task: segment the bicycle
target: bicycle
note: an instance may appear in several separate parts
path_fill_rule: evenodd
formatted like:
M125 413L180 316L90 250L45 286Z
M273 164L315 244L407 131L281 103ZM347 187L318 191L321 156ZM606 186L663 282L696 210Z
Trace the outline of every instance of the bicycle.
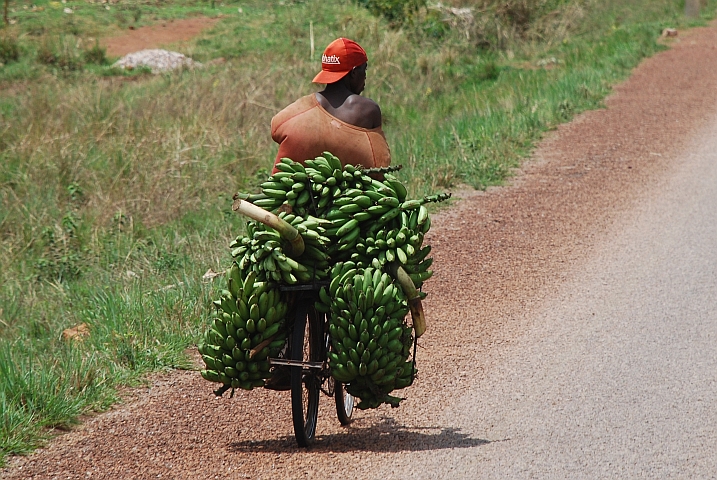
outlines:
M284 292L295 294L295 303L288 358L270 358L271 365L281 365L290 367L290 384L293 426L297 443L300 447L308 447L314 442L317 424L320 393L334 397L337 415L340 423L345 426L351 424L355 400L345 389L343 384L335 380L331 375L327 359L327 353L331 345L327 325L328 319L325 314L317 312L314 305L318 297L318 292L321 287L328 286L328 282L317 281L310 284L292 285L279 287Z

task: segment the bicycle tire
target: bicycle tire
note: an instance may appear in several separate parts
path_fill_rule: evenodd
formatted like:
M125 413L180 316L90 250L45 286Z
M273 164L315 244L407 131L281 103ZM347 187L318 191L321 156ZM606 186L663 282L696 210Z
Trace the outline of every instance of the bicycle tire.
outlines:
M297 444L301 447L308 447L314 441L318 415L318 408L320 389L320 380L317 375L306 368L299 366L291 366L291 385L292 417ZM317 316L313 306L307 302L299 301L296 308L292 341L292 360L301 361L315 361L320 360L320 344L315 340L320 334Z
M346 391L343 383L334 380L334 393L337 415L341 425L346 426L352 422L352 415L354 408L355 400L353 396Z

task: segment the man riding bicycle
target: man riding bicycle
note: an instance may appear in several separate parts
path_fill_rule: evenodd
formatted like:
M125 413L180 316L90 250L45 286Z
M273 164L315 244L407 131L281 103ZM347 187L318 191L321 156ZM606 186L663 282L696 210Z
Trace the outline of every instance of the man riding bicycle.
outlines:
M273 117L271 127L272 138L280 145L275 164L285 157L300 162L318 157L326 150L337 156L343 164L359 165L369 168L388 166L391 160L390 151L383 132L381 110L376 102L360 95L365 86L367 63L367 53L354 41L344 38L338 38L329 44L322 55L322 70L314 77L313 82L327 85L324 90L300 98ZM275 367L272 377L266 381L265 388L276 390L286 390L290 388L288 367ZM273 173L279 171L274 167Z

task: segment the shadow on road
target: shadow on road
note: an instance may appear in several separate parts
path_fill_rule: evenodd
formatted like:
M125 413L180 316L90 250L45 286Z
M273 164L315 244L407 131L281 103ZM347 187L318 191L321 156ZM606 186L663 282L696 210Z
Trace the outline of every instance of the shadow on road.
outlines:
M362 451L373 452L385 452L420 451L453 448L469 448L489 444L488 440L473 438L456 428L432 427L407 427L397 424L393 418L381 417L378 422L366 427L358 427L353 424L341 433L317 435L314 443L309 450L313 452L329 452L338 453ZM228 445L228 450L232 452L260 452L287 453L296 452L298 447L293 436L286 436L278 438L263 440L252 440L233 442Z

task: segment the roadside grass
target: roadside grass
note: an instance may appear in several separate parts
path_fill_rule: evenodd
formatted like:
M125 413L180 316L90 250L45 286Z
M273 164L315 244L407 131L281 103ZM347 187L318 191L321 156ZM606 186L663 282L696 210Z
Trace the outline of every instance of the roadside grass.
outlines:
M20 54L18 58L10 62L0 62L7 64L0 69L0 82L38 79L48 75L65 76L86 70L97 75L119 75L132 76L138 73L112 69L108 65L115 59L97 56L97 43L100 38L126 33L130 28L138 28L165 20L183 19L199 16L214 17L236 12L236 7L222 6L218 4L212 9L211 3L186 0L175 0L160 5L134 1L106 2L90 2L70 0L64 3L52 0L12 0L11 26L0 29L0 46L4 37L16 44ZM64 13L67 8L73 13Z
M380 103L394 163L405 165L400 175L414 195L450 190L464 183L479 188L503 183L544 133L586 109L599 108L612 85L625 78L639 61L663 48L656 41L663 28L700 24L683 20L679 3L663 0L543 2L531 22L508 29L495 27L506 20L498 14L469 26L448 26L426 11L400 30L390 30L385 22L352 3L313 0L273 2L255 0L232 4L183 1L154 6L129 2L111 5L68 2L61 6L37 0L44 10L32 12L30 2L12 2L18 24L0 33L16 40L21 57L0 68L0 84L12 87L0 92L0 299L0 464L6 455L28 453L58 430L71 428L81 414L104 410L119 399L118 387L139 384L148 372L193 367L184 350L197 340L222 277L205 283L200 278L209 269L220 273L229 263L228 243L243 230L242 221L230 209L232 193L253 190L267 176L277 149L269 137L269 119L289 102L316 90L309 82L318 69L322 48L338 34L356 39L368 50L370 63L366 94ZM81 57L94 45L98 34L171 17L224 13L216 27L180 47L182 52L204 62L221 57L226 61L203 69L168 74L121 76L102 62L85 62L75 70L39 63L36 56L46 42ZM63 341L62 330L83 324L89 326L89 336L79 340ZM717 0L709 0L704 19L714 12ZM66 4L75 11L72 15L61 13ZM315 49L311 51L310 25L313 29Z

